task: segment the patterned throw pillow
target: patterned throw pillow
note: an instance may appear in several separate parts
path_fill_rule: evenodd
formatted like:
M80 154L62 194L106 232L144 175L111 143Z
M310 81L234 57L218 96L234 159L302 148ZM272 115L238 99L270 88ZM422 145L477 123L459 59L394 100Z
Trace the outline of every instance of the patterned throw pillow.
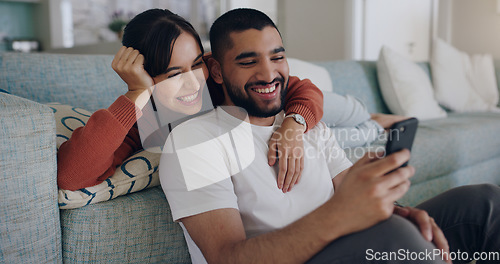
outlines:
M120 165L112 176L100 184L74 191L65 190L59 189L58 199L60 209L69 209L81 207L86 205L113 199L117 197L159 185L158 169L160 154L142 150L127 159ZM56 145L58 150L61 144L68 140L75 129L85 125L91 115L91 113L83 109L57 103L46 104L53 109L56 122Z
M77 128L85 125L90 117L92 113L88 111L83 109L57 103L48 103L47 105L53 110L56 122L56 146L58 151L60 146L70 138L74 130Z

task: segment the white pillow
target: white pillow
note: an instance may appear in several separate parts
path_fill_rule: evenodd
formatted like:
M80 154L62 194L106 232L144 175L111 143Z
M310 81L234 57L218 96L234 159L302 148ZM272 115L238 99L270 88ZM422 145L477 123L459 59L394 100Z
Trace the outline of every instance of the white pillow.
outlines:
M447 116L446 112L439 106L434 96L431 82L429 76L415 63L405 58L384 45L381 50L377 64L377 72L380 86L383 98L391 112L397 115L416 117L421 120L445 117Z
M499 96L492 57L489 55L478 55L470 56L465 53L458 50L441 40L436 38L433 47L433 52L431 58L431 67L436 98L439 103L451 110L459 112L482 111L497 111L496 105L498 104Z
M158 168L161 151L152 152L141 150L127 159L118 167L113 175L100 184L74 191L59 189L58 194L58 200L60 209L69 209L81 207L90 204L110 200L123 195L159 185L159 181ZM57 103L49 103L47 105L53 109L56 122L56 144L57 150L66 141L70 138L74 130L86 124L91 114L91 113L83 109Z
M314 84L322 91L332 92L333 91L331 78L329 72L325 68L308 62L293 58L287 58L289 66L289 76L296 76L302 79L308 79Z

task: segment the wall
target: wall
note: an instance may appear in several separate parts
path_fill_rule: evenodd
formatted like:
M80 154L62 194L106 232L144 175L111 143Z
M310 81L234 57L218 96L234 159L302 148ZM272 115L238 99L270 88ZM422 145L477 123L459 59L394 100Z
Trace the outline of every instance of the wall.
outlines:
M122 45L120 41L114 41L112 42L104 42L92 44L84 45L79 45L69 48L57 48L44 50L44 52L51 53L75 54L100 54L115 55Z
M36 5L32 3L16 2L12 2L0 1L0 52L6 51L8 47L7 43L2 39L6 37L10 39L23 38L27 38L31 39L35 38L34 30L32 24L32 19L34 12L34 5Z
M470 53L490 53L496 59L500 59L500 13L497 13L497 0L453 0L451 7L452 11L451 44L460 50Z
M364 9L364 37L362 40L364 43L364 49L362 59L367 60L377 60L379 56L381 48L386 45L403 56L414 61L425 61L429 60L431 40L433 32L433 17L434 9L437 9L432 0L370 0L365 2Z
M308 1L294 0L278 0L278 25L283 36L288 56L309 60L332 60L347 59L347 54L351 47L347 47L345 39L350 37L349 25L346 21L348 12L346 6L350 0L312 0ZM448 41L457 48L468 53L491 53L495 59L500 59L500 15L497 11L497 0L439 0L438 26L437 31L438 36Z
M307 1L297 0L278 0L278 27L282 34L287 56L307 60L313 60L320 61L345 59L346 55L345 43L346 31L346 23L345 19L346 5L345 0L311 0Z
M346 59L351 48L347 44L346 39L350 37L350 26L347 19L349 0L278 0L278 26L283 36L288 56L308 60L317 60L317 61ZM469 53L491 53L496 59L500 59L500 13L497 13L497 0L439 0L439 12L438 35L446 40L459 49ZM11 38L38 38L42 43L42 47L49 48L53 42L50 38L50 22L47 18L49 13L48 0L41 0L35 3L0 1L0 40L4 36ZM7 50L7 43L0 41L0 48L0 52Z
M345 42L346 34L346 25L345 18L346 2L351 0L312 0L308 1L298 0L278 0L278 26L283 36L288 56L309 60L333 60L346 58L346 46ZM5 32L11 37L21 37L38 38L41 42L42 48L47 49L58 46L58 39L54 39L52 28L61 25L50 20L50 0L39 0L36 4L30 3L0 1L0 33ZM0 42L0 51L5 50L7 45Z

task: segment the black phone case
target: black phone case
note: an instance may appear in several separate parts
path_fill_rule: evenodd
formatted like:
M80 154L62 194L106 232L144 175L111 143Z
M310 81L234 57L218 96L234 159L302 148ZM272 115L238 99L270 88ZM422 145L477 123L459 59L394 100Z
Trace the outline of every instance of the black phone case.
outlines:
M388 136L388 140L386 146L386 155L399 151L406 148L411 151L412 146L416 133L418 125L418 119L414 118L409 118L411 119L404 120L396 123L390 128ZM401 167L407 166L408 162L407 162Z

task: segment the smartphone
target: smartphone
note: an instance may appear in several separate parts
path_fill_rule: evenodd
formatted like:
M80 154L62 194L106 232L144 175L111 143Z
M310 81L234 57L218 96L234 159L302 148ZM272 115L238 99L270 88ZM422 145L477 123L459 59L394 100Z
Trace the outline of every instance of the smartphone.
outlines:
M387 144L386 145L386 155L390 155L392 153L397 152L403 149L407 149L411 151L412 146L416 133L418 125L418 119L414 118L410 118L396 123L392 125L389 131ZM408 162L407 162L401 166L404 167L408 165Z

